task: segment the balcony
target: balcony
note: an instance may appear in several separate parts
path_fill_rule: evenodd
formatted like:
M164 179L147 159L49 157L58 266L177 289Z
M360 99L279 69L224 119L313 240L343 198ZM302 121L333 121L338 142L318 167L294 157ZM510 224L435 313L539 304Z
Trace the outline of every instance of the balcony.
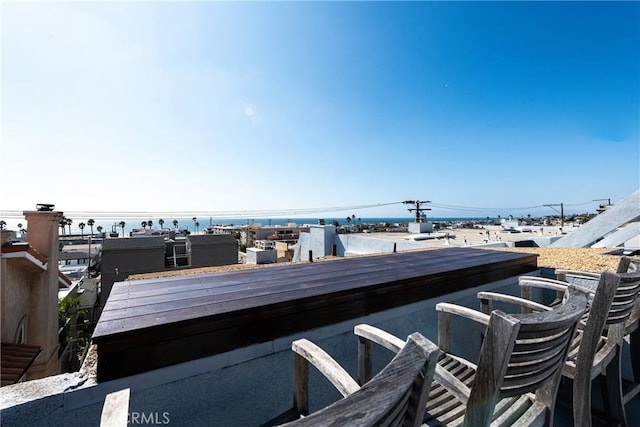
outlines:
M432 340L437 334L435 304L441 300L478 308L476 292L489 290L517 295L517 275L539 274L536 255L459 247L281 266L177 278L115 283L94 336L95 346L81 373L34 381L3 388L2 415L4 425L97 425L105 394L124 388L131 388L130 413L182 425L248 426L261 424L290 408L292 396L292 340L304 337L317 342L355 377L357 340L351 332L356 324L369 322L401 337L418 330ZM338 399L340 395L313 372L311 378L311 410L318 409ZM455 340L454 347L460 355L473 359L480 345L480 334L472 332ZM639 397L627 405L629 421L640 420ZM556 415L557 425L571 425L571 415L560 407ZM390 360L390 355L382 351L374 357L377 371Z

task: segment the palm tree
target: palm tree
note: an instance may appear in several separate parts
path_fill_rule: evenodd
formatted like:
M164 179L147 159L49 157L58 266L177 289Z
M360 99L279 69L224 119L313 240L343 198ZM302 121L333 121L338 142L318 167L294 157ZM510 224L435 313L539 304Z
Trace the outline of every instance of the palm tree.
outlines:
M4 230L4 229L7 224L4 220L0 220L0 231Z
M69 235L71 235L71 226L73 222L73 220L69 218L67 218L66 221L66 223L69 229Z
M147 224L151 230L153 223L153 221L152 220L148 220L147 223Z
M102 233L103 227L99 225L98 225L96 229L97 229L98 233Z
M81 232L81 236L83 239L83 230L85 227L85 223L81 222L78 225L79 229L80 228Z
M126 223L124 221L120 221L119 224L120 228L121 226L122 232L122 237L124 237L125 233L125 231L124 231Z
M145 221L143 221L142 220L141 225L143 228L144 229L146 230L147 222Z
M88 224L91 230L91 236L93 236L93 226L95 223L96 222L92 219L89 219L87 222L87 226Z
M350 224L351 220L351 218L352 217L348 216L346 218L347 223Z
M22 223L18 223L17 226L17 227L20 231L23 227L23 224Z
M59 222L59 226L60 226L62 231L62 235L64 235L66 223L67 218L63 216L60 220Z
M195 223L195 227L196 233L198 232L198 228L200 224L199 223L197 220Z
M172 222L174 226L174 229L177 229L179 223L178 220L174 219Z
M165 221L162 218L158 220L158 222L160 226L161 230L162 229Z

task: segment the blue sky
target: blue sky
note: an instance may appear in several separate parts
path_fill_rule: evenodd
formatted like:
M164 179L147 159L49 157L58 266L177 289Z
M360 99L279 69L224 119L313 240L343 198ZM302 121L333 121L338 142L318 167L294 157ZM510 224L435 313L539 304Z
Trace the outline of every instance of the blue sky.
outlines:
M600 197L617 201L640 188L640 3L410 2L353 3L93 2L2 3L1 210L26 210L41 202L52 202L62 211L235 211L373 205L418 198L442 205L489 208L477 211L434 208L431 216L549 215L550 208L514 209L564 202L568 211L593 212ZM408 216L403 204L360 210L355 216Z

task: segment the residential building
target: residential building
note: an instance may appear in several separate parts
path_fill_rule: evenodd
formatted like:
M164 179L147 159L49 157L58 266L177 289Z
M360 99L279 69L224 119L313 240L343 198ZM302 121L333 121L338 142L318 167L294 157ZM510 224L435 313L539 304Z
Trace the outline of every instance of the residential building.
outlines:
M130 274L145 273L165 270L165 242L163 237L153 236L142 238L108 238L104 240L102 251L102 279L100 299L100 305L104 306L111 291L113 283L125 280Z
M59 274L58 267L58 225L63 213L50 211L28 211L23 213L28 223L28 242L24 244L3 244L1 250L1 272L0 277L2 318L1 327L2 353L2 373L3 385L23 379L37 379L60 373L58 329L58 291L61 286L66 287L70 285L70 281Z
M254 224L244 227L242 233L242 241L246 243L247 247L255 246L255 241L260 240L278 241L288 243L296 243L299 238L301 232L309 232L309 226L305 225L301 226L294 223L289 223L283 226L263 226L259 224Z
M179 268L193 268L234 264L238 264L238 251L237 240L229 234L209 234L207 235L192 235L170 239L159 236L152 236L121 238L109 238L104 240L102 248L102 275L100 302L102 307L106 302L114 282L122 281L132 274L155 272Z

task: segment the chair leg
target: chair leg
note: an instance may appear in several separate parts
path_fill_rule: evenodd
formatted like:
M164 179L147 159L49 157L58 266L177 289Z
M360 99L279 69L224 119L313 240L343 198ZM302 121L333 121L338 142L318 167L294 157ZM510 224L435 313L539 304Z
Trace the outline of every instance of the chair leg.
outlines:
M607 366L605 370L605 387L602 392L606 394L605 401L608 402L608 409L610 421L613 425L617 425L628 426L624 405L621 376L621 348L617 347L615 356Z
M592 423L591 412L591 384L590 375L579 375L574 379L573 388L573 407L574 425L582 427L591 427Z
M634 383L640 383L640 327L639 327L629 335L631 362Z

